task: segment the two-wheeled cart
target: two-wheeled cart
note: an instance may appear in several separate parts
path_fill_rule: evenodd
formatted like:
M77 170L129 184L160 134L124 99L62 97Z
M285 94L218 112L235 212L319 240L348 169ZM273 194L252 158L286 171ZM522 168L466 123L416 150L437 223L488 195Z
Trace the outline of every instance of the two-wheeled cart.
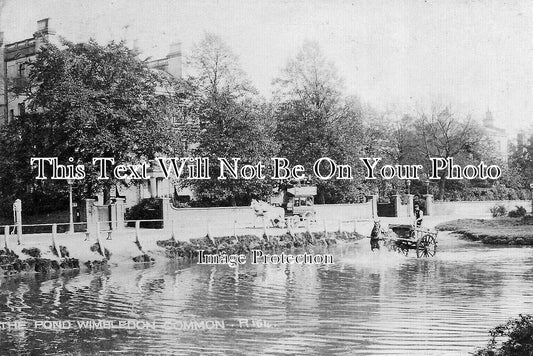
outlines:
M384 240L384 245L392 249L402 253L407 256L410 250L415 250L417 258L426 257L424 258L432 257L436 254L437 248L437 233L426 228L418 227L408 224L390 224L389 228L391 232L383 235L380 239Z

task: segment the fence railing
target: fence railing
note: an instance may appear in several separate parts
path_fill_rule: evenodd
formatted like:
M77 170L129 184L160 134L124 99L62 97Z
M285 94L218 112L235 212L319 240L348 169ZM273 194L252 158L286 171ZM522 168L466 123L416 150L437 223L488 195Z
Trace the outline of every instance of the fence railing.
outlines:
M367 219L360 219L342 220L344 219L313 221L309 219L296 222L286 221L278 226L274 226L266 219L260 219L259 224L234 220L230 222L226 221L222 224L206 219L201 222L179 221L172 220L167 222L160 220L126 220L122 226L113 226L110 221L102 221L91 224L84 222L74 224L74 231L70 231L68 223L13 225L5 225L3 229L4 241L4 247L8 248L14 244L19 245L27 245L26 240L30 239L32 243L41 243L48 240L59 257L59 250L58 239L70 238L75 236L82 237L84 241L98 241L102 247L106 240L120 239L125 241L129 240L137 243L146 238L164 240L172 237L176 239L184 239L205 237L240 236L251 234L259 234L269 236L300 232L356 232L359 223L371 221Z

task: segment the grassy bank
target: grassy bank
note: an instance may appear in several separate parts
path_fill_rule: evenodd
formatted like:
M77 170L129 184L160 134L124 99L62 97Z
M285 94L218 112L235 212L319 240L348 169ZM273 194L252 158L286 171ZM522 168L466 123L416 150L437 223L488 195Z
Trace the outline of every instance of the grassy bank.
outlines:
M442 223L436 226L436 229L442 231L452 231L463 235L467 238L475 241L479 241L488 244L523 245L533 245L533 225L524 225L519 218L514 218L503 217L491 219L460 219Z

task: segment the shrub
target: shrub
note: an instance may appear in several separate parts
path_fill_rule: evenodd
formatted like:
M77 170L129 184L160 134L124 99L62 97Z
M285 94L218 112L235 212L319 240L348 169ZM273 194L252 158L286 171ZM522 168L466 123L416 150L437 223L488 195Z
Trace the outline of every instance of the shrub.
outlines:
M505 216L507 212L505 206L501 205L496 205L491 208L490 207L490 212L491 212L493 217Z
M141 200L138 204L133 206L126 212L125 216L126 220L158 220L162 219L162 209L161 204L159 200L154 198L150 198ZM141 222L141 227L150 228L162 228L162 222L158 221L152 222ZM129 222L127 226L134 226L134 222Z
M413 200L413 206L415 205L419 205L419 208L426 214L427 211L426 206L426 200L420 197L416 196L415 196Z
M522 206L516 206L516 209L509 212L508 216L514 218L524 217L527 213L526 209Z
M504 324L502 324L489 331L491 338L486 347L478 350L474 354L474 356L522 356L533 355L533 315L519 315L519 318L511 320ZM505 338L499 345L498 338Z
M187 202L183 202L185 203L180 202L176 202L176 200L172 205L176 208L189 208L192 206Z

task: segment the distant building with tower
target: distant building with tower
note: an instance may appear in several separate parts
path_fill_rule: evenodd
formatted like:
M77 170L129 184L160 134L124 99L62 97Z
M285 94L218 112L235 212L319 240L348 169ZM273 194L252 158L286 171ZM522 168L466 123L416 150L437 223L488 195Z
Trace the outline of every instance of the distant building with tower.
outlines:
M517 150L521 152L525 150L526 150L526 146L530 144L530 140L533 140L533 125L529 126L531 127L524 127L519 130L516 134L516 141L515 145Z
M484 117L483 122L483 130L494 146L494 149L500 159L501 158L505 163L508 161L509 153L509 142L508 135L505 129L499 128L495 126L493 116L490 110L487 110Z

